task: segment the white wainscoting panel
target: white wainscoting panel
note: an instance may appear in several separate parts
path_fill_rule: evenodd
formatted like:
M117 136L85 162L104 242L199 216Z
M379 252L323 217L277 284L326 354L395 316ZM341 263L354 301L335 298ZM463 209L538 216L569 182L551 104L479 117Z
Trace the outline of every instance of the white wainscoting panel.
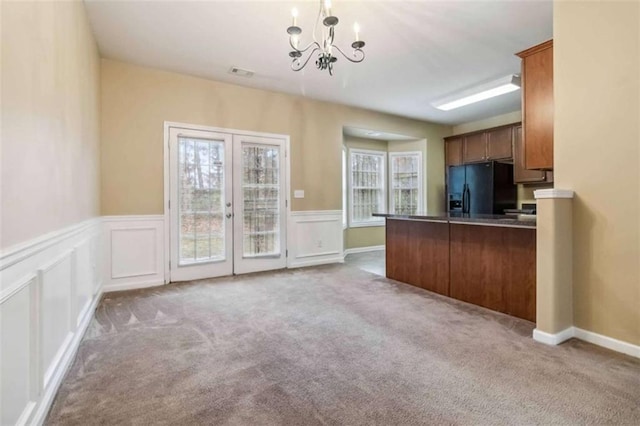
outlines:
M51 378L62 358L75 329L74 312L75 305L72 290L73 285L72 258L73 251L69 250L47 265L39 269L38 276L41 313L40 312L41 348L41 364L44 370L43 387L47 387Z
M15 291L0 304L0 318L2 342L0 350L2 363L1 377L3 378L1 390L2 398L2 418L0 424L13 424L7 422L29 417L34 405L31 393L31 373L30 368L31 360L29 355L31 351L32 319L31 314L32 302L31 291L35 286L36 276L32 275L19 282ZM19 378L19 380L10 380L14 378Z
M343 248L342 210L331 210L329 211L297 211L291 212L288 228L288 267L292 268L332 263L344 263Z
M116 291L148 287L161 285L165 283L164 254L164 215L137 215L135 216L110 216L104 218L105 270L105 280L104 291Z
M0 425L42 424L57 390L72 360L101 295L101 277L96 270L101 254L98 249L102 225L101 218L94 218L7 249L0 254L0 414Z

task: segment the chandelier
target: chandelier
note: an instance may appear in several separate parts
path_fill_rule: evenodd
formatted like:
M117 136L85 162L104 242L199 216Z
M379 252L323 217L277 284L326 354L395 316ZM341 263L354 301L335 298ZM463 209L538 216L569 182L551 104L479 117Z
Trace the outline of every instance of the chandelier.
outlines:
M298 11L294 8L292 12L293 23L287 30L290 45L293 50L288 54L292 59L291 68L295 71L299 71L304 68L317 51L315 66L320 70L327 70L331 76L333 72L333 64L339 59L334 55L334 51L338 52L345 58L354 63L358 63L363 61L365 57L363 49L365 43L359 39L359 35L360 29L358 23L354 23L355 40L351 45L353 51L351 55L345 54L339 47L334 44L335 28L339 21L337 17L332 15L331 10L331 0L320 0L320 9L318 15L312 34L312 40L305 48L300 48L300 37L302 30L297 24ZM318 32L320 21L323 24ZM306 59L302 57L306 55Z

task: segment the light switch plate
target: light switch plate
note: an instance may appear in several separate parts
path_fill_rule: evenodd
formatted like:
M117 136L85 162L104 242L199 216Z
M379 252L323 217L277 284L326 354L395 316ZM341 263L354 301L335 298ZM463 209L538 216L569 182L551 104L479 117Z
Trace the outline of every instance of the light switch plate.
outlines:
M304 190L294 190L294 198L304 198Z

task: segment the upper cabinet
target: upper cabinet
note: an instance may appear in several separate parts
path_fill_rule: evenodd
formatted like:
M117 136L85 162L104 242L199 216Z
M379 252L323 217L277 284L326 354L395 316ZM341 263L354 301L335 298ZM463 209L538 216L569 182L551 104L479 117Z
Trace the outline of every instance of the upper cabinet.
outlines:
M486 132L487 142L487 159L492 160L509 159L513 157L512 137L512 127L505 127L492 130Z
M509 163L513 162L514 168L514 183L530 184L543 183L549 183L553 181L553 175L551 171L537 170L528 170L525 166L523 131L521 123L513 124L445 138L446 165L451 166L488 161L496 161Z
M486 133L474 133L463 137L463 162L466 163L482 162L487 160L486 143Z
M446 138L446 165L451 166L496 160L510 160L513 158L512 141L512 126L504 126L498 128L475 132L463 135Z
M527 170L525 166L524 149L524 145L522 135L522 126L513 127L514 167L514 183L540 183L547 182L547 178L546 174L547 172L539 170Z
M446 139L446 147L445 158L446 166L455 166L463 164L462 153L462 148L463 142L461 137L454 137Z
M553 41L549 40L517 54L522 60L521 82L522 90L523 133L525 165L527 169L553 170Z

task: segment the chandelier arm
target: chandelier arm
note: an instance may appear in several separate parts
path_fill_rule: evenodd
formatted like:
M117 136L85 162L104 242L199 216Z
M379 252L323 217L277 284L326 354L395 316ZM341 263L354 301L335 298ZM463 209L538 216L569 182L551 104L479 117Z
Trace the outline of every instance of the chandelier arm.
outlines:
M294 50L295 51L302 53L306 52L309 49L315 45L317 49L318 48L320 47L318 43L314 41L313 41L303 49L296 48L293 44L290 37L290 45Z
M319 47L315 47L309 54L308 56L302 65L297 65L296 67L296 61L297 63L299 58L296 58L292 61L291 66L292 70L297 71L299 71L305 67L313 55L316 51L320 50ZM314 42L316 45L318 44Z
M319 45L316 35L318 24L320 22L322 14L323 8L323 3L324 2L320 1L320 6L317 19L316 19L313 30L312 34L312 38L315 43Z
M354 57L353 59L343 52L338 46L334 45L332 45L333 47L343 55L345 59L349 60L350 62L357 63L362 62L365 58L365 54L363 50L359 48L354 49L353 55Z

